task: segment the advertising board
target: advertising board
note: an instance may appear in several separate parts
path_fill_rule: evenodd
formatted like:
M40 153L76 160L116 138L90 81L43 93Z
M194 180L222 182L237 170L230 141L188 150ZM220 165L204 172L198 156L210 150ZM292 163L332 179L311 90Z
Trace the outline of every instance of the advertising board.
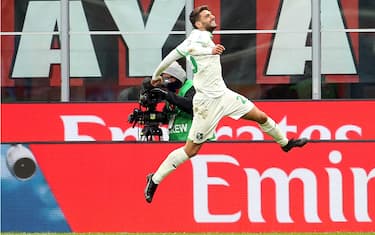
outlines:
M311 141L303 148L285 153L252 122L223 119L216 130L218 140L204 145L199 155L181 166L161 183L152 204L146 203L143 194L147 174L154 171L170 151L184 144L164 141L145 142L139 141L138 134L141 127L133 127L126 119L137 103L64 103L2 104L2 143L1 157L2 231L8 231L141 232L261 232L282 231L286 232L305 231L373 231L375 224L375 163L374 158L375 140L373 101L362 101L310 102L256 102L257 106L271 115L287 133L289 137L309 137ZM28 179L17 179L9 166L9 149L16 144L25 146L37 165L37 172Z
M310 143L303 148L284 153L276 143L207 143L196 157L182 165L161 183L151 204L146 203L143 194L147 174L154 171L169 152L182 144L176 143L139 143L115 143L109 144L87 143L53 144L32 144L28 146L33 153L48 187L58 207L47 216L54 218L63 218L71 231L78 232L266 232L277 231L281 232L312 231L373 231L375 224L375 163L373 159L374 142L330 142ZM22 215L29 214L27 203L21 203L23 209L10 208L3 204L3 223L7 222L15 210ZM22 231L22 220L15 224L13 220L13 227L6 227L11 231ZM8 201L19 199L27 202L28 194L24 194L22 199L10 197L17 191L13 189L12 194L5 194ZM22 184L31 184L37 178L32 178ZM46 219L44 223L52 223L53 219ZM11 183L10 179L2 183L6 185ZM40 224L39 230L47 229ZM56 213L57 209L61 210L61 214Z

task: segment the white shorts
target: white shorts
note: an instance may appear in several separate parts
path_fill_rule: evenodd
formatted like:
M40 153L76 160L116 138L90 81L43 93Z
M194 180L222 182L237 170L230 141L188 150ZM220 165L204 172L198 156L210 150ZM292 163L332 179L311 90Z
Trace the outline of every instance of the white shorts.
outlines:
M198 144L214 138L216 128L219 122L224 116L228 116L236 120L237 120L250 111L254 106L252 102L243 96L237 93L227 89L223 95L219 97L215 98L209 98L198 93L194 96L193 103L193 108L194 114L191 128L188 137L188 139Z

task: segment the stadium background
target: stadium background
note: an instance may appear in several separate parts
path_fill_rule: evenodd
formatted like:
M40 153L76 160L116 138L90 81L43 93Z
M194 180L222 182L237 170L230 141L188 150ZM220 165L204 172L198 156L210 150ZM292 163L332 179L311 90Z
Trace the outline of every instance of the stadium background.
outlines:
M69 103L60 102L61 90L59 24L59 1L8 0L1 3L1 231L40 232L54 231L61 232L241 232L375 231L375 170L373 158L375 135L374 125L375 69L373 65L375 58L375 2L368 0L340 0L324 1L323 8L322 39L326 46L321 50L338 56L321 63L329 62L328 70L322 74L321 100L312 100L311 59L293 60L277 74L269 73L277 36L287 30L304 38L303 46L295 44L293 35L288 47L290 51L311 54L311 33L309 24L304 30L295 32L299 16L289 19L289 28L279 28L281 20L293 16L285 13L310 10L309 1L273 0L229 1L193 1L194 5L209 4L219 25L214 37L215 42L224 44L227 50L222 57L224 78L229 87L252 99L272 116L288 133L288 137L308 136L313 141L305 148L285 154L252 124L224 119L216 130L220 137L217 142L207 144L195 161L186 164L165 182L152 205L146 204L143 199L144 176L162 161L166 153L182 143L147 143L139 141L139 128L127 123L127 116L136 107L140 83L169 51L185 38L185 1L134 0L130 1L70 1L71 13L71 71ZM17 180L7 166L7 151L14 144L20 144L32 151L38 165L35 175L26 181ZM261 189L248 185L257 171L262 177ZM261 202L254 198L254 192L260 194ZM352 62L355 70L346 72ZM154 31L159 31L164 35L159 38ZM279 184L287 180L289 186ZM337 28L331 28L338 19ZM139 33L142 27L148 32Z

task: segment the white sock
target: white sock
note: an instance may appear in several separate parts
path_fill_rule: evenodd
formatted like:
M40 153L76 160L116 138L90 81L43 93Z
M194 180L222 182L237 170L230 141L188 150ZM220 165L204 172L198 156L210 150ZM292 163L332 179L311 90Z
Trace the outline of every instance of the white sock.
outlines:
M152 178L153 182L157 184L158 184L167 176L173 171L180 165L184 162L189 159L188 155L187 155L184 150L183 147L176 149L170 153L167 157L162 163L154 174Z
M266 122L262 124L259 125L263 131L273 137L274 140L282 146L285 146L288 142L288 140L285 134L285 133L282 132L280 128L275 122L272 118L268 117Z

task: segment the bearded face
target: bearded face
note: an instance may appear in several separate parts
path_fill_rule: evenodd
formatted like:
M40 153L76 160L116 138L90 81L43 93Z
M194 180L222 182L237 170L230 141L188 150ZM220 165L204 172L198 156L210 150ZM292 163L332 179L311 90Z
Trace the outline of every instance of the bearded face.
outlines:
M215 19L215 17L211 12L207 10L203 10L200 14L200 17L198 23L198 29L202 29L206 30L210 32L214 32L213 31L217 26Z

